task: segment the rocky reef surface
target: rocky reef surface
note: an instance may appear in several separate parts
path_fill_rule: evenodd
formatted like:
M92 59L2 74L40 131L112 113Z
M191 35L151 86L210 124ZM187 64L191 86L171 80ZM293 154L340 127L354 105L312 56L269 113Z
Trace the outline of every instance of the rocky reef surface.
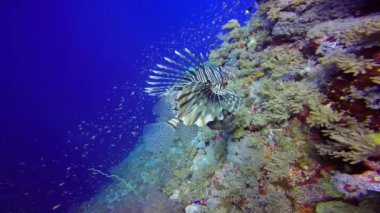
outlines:
M136 149L119 165L107 175L115 181L104 189L94 198L80 206L76 211L89 212L284 212L380 212L380 4L375 0L344 0L340 1L324 0L270 0L261 2L259 11L243 24L231 19L223 28L222 44L219 48L211 51L208 62L213 65L229 67L236 71L236 77L229 82L228 88L238 93L243 100L241 108L234 116L234 128L227 130L212 130L207 127L186 126L181 125L173 131L165 122L173 117L170 98L161 98L152 111L159 116L156 123L147 125ZM100 174L101 170L93 170L95 176Z

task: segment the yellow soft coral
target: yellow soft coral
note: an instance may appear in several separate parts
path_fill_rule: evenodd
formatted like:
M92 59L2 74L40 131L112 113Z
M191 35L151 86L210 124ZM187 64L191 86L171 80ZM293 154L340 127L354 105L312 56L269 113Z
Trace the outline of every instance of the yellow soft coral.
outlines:
M320 59L321 64L325 66L329 66L334 65L345 73L352 73L354 77L360 74L366 74L367 70L373 69L374 68L380 65L375 62L375 61L371 59L367 59L362 56L357 57L355 54L341 54L337 55L331 56L326 56Z
M376 144L380 145L380 132L378 132L370 134L370 137L374 139L375 144Z
M234 19L229 20L225 25L222 26L223 31L224 30L229 30L229 31L234 29L236 28L240 28L240 22L239 24L238 20Z
M325 136L331 139L325 144L320 144L316 145L318 149L319 154L324 155L328 155L334 158L340 158L344 161L354 164L364 161L371 157L379 157L379 144L376 143L376 139L374 139L371 131L355 121L356 120L350 119L345 124L333 125L329 129L323 130Z
M374 76L376 77L372 77L370 78L372 82L376 84L380 84L380 76Z
M272 79L276 79L280 78L286 74L293 74L301 70L305 66L307 62L299 51L294 50L284 46L277 46L279 47L265 49L265 50L257 53L255 58L254 63L258 67L268 71L269 74Z
M252 84L253 83L253 79L252 78L248 76L249 77L245 77L244 80L244 84Z
M260 78L264 76L265 76L265 72L261 71L255 74L255 78Z
M350 28L345 29L342 34L342 42L346 45L348 46L360 44L365 44L369 47L373 46L380 45L379 37L380 35L380 17L378 16L373 16L355 24Z
M261 4L261 5L259 9L259 13L267 16L269 20L274 21L281 17L279 15L281 8L278 7L278 1L270 1L272 2L268 2Z
M316 105L318 106L314 106L311 110L310 115L307 119L307 122L310 126L327 127L331 126L333 123L339 121L341 118L341 114L337 113L338 112L333 111L329 105Z

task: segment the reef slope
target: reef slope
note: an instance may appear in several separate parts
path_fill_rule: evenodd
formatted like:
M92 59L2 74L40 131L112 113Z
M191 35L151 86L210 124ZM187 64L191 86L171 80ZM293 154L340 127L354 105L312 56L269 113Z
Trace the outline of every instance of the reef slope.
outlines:
M115 181L89 201L81 205L80 210L84 212L318 212L380 212L380 206L380 101L380 6L377 1L347 0L340 1L326 0L271 0L261 2L259 10L244 25L232 20L223 27L223 42L220 48L211 51L209 61L212 65L230 67L235 71L236 77L229 82L228 89L236 92L242 98L243 106L235 114L233 130L212 130L206 126L202 127L180 125L173 131L164 123L172 117L170 97L161 99L153 109L158 116L157 123L147 126L138 146L123 162L112 170Z

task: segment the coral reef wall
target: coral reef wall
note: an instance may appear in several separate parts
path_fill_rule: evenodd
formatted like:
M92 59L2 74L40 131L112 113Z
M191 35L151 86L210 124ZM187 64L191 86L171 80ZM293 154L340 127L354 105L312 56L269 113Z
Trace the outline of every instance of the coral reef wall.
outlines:
M164 123L171 115L169 100L161 99L153 111L160 116L156 124L148 126L139 146L111 173L125 181L116 180L96 197L81 206L83 212L280 212L380 212L380 206L380 47L380 4L374 0L344 0L340 1L326 0L270 0L260 2L259 9L244 25L233 19L223 26L222 45L209 53L209 61L212 65L230 67L236 74L227 87L239 94L243 101L243 106L235 114L234 129L230 131L181 126L173 132ZM148 134L153 135L157 140L150 138Z

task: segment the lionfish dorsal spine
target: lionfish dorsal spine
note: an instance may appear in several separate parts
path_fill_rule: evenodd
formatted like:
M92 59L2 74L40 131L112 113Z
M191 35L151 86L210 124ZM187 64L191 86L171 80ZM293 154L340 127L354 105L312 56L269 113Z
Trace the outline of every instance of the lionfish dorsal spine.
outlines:
M151 72L157 75L167 76L171 76L172 77L177 78L181 77L181 75L174 73L165 72L156 70L151 70Z
M200 56L201 59L203 64L207 63L206 62L205 58L202 53L201 51Z
M187 48L185 48L185 52L193 59L198 67L203 67L204 65L203 63L199 61L197 57Z
M175 61L169 58L165 57L164 56L164 60L172 64L181 68L185 70L189 68L187 67L186 66Z
M185 73L185 72L181 70L173 68L174 67L169 67L164 65L158 64L157 63L157 67L161 69L166 71L171 71L180 75L186 74ZM167 73L169 72L165 72Z
M187 57L181 53L179 51L175 50L175 54L181 58L183 60L190 65L194 67L198 67L199 66Z
M160 64L156 64L157 68L150 71L154 74L149 75L149 81L146 83L153 86L145 88L145 91L151 95L161 95L166 93L174 89L174 87L181 89L185 84L199 80L196 70L203 66L202 62L196 58L194 54L185 47L185 51L189 57L186 56L178 51L175 51L175 54L181 58L183 63L181 63L167 57L164 57L164 59L169 65ZM193 60L189 59L192 58Z

